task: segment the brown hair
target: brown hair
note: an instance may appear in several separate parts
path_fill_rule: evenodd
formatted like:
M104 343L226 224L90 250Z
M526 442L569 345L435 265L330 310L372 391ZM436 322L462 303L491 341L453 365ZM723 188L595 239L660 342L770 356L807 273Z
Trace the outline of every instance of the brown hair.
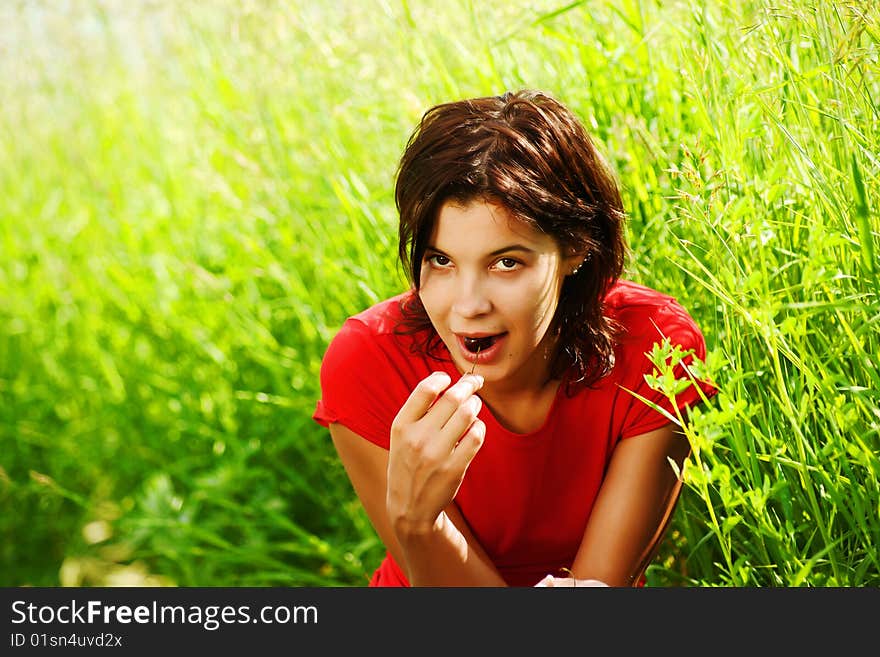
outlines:
M541 92L526 90L500 96L477 98L441 104L429 109L408 141L397 172L395 198L399 216L399 256L414 287L418 291L423 255L441 207L448 201L463 205L476 200L492 201L505 207L513 217L554 238L564 255L583 252L587 255L577 274L566 276L551 328L559 337L549 366L552 378L567 376L566 384L591 384L608 373L614 364L613 343L616 327L603 314L603 298L622 273L627 253L624 211L618 187L610 171L576 116L555 99ZM425 330L426 340L419 348L429 353L439 340L417 294L411 294L402 305L404 332L414 334Z

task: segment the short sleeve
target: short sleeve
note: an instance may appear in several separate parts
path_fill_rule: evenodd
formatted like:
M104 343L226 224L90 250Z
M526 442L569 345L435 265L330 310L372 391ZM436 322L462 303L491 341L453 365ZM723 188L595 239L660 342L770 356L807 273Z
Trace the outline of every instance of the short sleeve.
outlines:
M664 392L652 388L646 377L654 374L656 370L648 355L656 344L662 343L664 337L669 338L672 348L677 346L685 353L692 352L673 368L676 380L689 380L689 385L675 395L675 406L683 412L689 407L695 406L703 401L699 390L708 398L717 393L717 389L707 381L697 379L693 381L684 368L691 364L694 356L704 362L706 355L706 347L704 337L694 321L681 305L672 300L658 311L649 320L644 340L632 348L633 352L627 360L631 370L624 379L624 387L663 409L672 416L676 416L673 405ZM671 419L637 397L624 390L624 395L631 399L621 429L621 439L636 436L659 428L669 423Z
M358 435L385 449L389 448L391 423L406 397L406 389L390 376L391 364L367 326L358 320L349 318L329 344L322 361L320 373L321 397L317 402L313 419L326 428L332 423L340 423Z

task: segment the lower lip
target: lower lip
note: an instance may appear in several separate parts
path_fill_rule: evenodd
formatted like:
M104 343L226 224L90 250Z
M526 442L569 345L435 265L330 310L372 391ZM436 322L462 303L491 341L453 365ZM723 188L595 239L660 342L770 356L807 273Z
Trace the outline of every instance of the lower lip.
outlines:
M508 334L504 333L494 341L491 347L485 349L481 349L479 353L471 352L465 345L464 337L456 336L458 340L461 352L464 358L470 362L477 362L477 364L489 364L501 354L502 345Z

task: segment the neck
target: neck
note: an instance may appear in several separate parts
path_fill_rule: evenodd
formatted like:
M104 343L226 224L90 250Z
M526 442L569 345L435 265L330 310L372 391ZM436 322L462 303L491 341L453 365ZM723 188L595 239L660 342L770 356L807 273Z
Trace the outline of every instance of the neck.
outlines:
M551 376L551 362L558 337L548 330L535 349L531 357L521 364L519 368L501 379L493 381L487 381L482 390L493 396L526 399L543 395L548 387L557 388L559 381ZM479 374L479 364L476 369Z
M537 430L544 424L561 383L560 379L550 379L540 386L506 386L502 387L485 385L478 393L497 421L505 428L515 433L526 434Z

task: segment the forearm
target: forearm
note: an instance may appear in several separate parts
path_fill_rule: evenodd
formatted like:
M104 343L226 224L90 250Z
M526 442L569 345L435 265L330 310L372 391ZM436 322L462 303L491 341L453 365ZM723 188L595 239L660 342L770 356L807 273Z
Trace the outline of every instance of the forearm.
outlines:
M465 537L444 511L432 526L423 528L411 528L399 530L396 534L404 555L404 567L411 586L449 586L474 587L481 586L502 587L507 585L497 571L469 545Z
M655 430L623 441L616 447L595 503L579 549L572 566L573 576L580 579L598 579L612 586L631 586L636 584L653 556L673 512L681 485L676 471L668 462L673 460L681 472L689 449L688 441L670 424Z

